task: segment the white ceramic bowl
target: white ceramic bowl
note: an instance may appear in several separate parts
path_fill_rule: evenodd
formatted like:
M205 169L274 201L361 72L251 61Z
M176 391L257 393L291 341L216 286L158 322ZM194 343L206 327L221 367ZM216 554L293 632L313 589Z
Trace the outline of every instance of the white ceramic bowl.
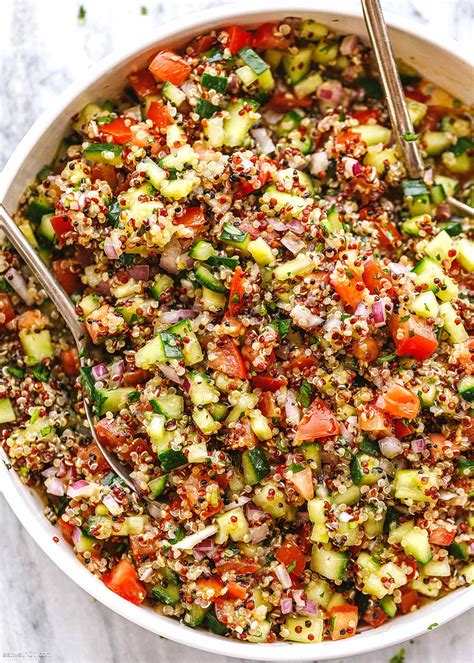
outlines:
M129 620L166 638L207 651L233 657L272 661L327 660L377 650L425 633L432 623L442 624L466 611L474 602L474 588L460 589L414 613L399 617L377 629L365 632L347 640L309 645L284 643L256 645L223 638L201 630L192 630L176 621L156 614L152 609L133 605L110 591L77 560L71 548L56 531L43 516L41 503L37 496L20 482L14 471L8 471L4 463L0 463L0 487L10 505L28 532L52 560L75 582L102 603ZM87 72L87 76L70 87L38 120L23 139L4 169L0 183L0 198L10 212L16 208L20 195L42 165L51 160L72 116L88 102L113 97L122 86L126 75L133 69L144 65L150 55L162 47L181 46L194 36L215 27L236 24L254 26L266 21L279 20L289 16L312 17L338 31L357 34L366 39L365 27L357 2L300 0L293 6L288 2L273 0L271 10L264 0L203 11L163 26L153 40L142 44L128 52L115 53ZM472 70L468 57L457 44L424 32L427 28L390 15L391 36L397 56L412 64L429 79L467 102L472 94Z

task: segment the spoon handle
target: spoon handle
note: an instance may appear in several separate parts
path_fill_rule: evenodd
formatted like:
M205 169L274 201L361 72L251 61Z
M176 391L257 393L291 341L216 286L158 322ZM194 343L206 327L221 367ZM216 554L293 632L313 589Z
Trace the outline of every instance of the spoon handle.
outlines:
M8 239L28 266L38 280L64 320L70 330L80 351L84 346L84 332L82 324L79 320L74 307L68 296L63 289L58 283L39 255L25 237L17 225L3 206L4 205L0 205L0 229L4 231Z
M361 0L365 20L369 36L381 78L392 126L395 132L397 141L404 156L404 160L409 176L414 179L422 179L424 172L424 164L416 141L405 140L404 135L413 134L414 130L405 101L404 93L397 68L387 28L379 0Z

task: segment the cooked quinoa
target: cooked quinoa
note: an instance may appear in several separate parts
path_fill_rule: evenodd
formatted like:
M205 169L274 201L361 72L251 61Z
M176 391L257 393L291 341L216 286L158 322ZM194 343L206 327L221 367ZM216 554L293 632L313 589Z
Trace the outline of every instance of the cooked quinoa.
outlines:
M179 53L160 51L147 68L130 73L121 98L89 104L76 115L53 163L44 167L24 195L16 215L17 222L73 300L93 344L103 349L102 362L81 368L76 349L56 310L6 241L0 252L0 415L2 444L22 482L42 492L46 517L59 527L80 560L116 594L192 626L254 643L284 640L311 643L350 637L473 582L472 454L473 338L472 299L474 252L469 219L456 217L445 200L451 195L474 205L472 124L468 108L402 64L400 69L416 134L427 168L424 180L408 180L394 140L370 52L354 35L338 36L317 22L292 20L248 31L234 26L198 37ZM111 470L85 424L84 399L94 404L99 441L129 464L138 492L131 491Z

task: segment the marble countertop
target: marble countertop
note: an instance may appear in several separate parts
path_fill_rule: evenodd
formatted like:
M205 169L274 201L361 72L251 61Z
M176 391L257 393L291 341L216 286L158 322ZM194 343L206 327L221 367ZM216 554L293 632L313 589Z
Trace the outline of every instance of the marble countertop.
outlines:
M45 555L24 530L0 495L0 520L2 527L0 550L0 657L7 659L49 660L53 663L148 663L157 660L167 663L192 660L196 663L230 663L235 660L190 649L154 635L128 622L92 599L60 571ZM220 0L81 0L87 14L84 21L77 20L80 2L73 0L0 0L0 168L4 164L21 138L38 116L68 84L86 68L128 40L145 37L164 21L200 8L222 5ZM338 663L389 663L391 657L403 646L406 653L406 663L468 663L473 659L472 612L414 640L375 653L338 661ZM418 20L421 30L432 26L440 33L468 43L472 40L473 22L472 0L383 0L384 9Z

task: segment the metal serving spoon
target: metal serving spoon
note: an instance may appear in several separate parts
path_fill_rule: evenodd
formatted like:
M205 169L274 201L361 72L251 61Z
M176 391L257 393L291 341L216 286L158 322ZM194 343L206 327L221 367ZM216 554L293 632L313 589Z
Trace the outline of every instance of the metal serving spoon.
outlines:
M403 89L399 74L396 66L395 59L381 5L379 0L361 0L365 22L378 68L393 130L404 157L404 161L409 175L412 179L424 179L425 169L418 145L416 141L407 141L403 135L414 134L414 129L407 108ZM458 210L465 216L474 216L474 208L450 196L446 199L450 206Z
M71 301L66 293L56 280L36 251L28 241L4 207L0 204L0 230L3 230L11 243L36 277L55 306L71 332L77 347L79 354L81 366L87 366L86 352L88 348L87 336ZM86 415L93 438L112 469L133 491L137 493L137 488L130 476L130 469L123 463L102 444L98 438L95 428L95 419L91 404L86 397L84 402Z

